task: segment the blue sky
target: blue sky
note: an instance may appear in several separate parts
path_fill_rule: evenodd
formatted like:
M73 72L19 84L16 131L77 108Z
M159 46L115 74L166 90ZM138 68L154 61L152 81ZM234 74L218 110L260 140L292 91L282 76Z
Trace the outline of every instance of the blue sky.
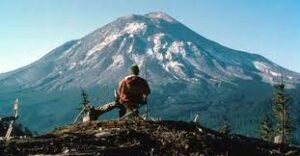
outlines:
M0 0L0 73L12 70L30 63L38 59L47 53L52 49L67 41L80 38L105 24L114 20L118 17L131 14L144 14L153 11L163 11L180 21L201 35L231 48L259 54L264 56L276 63L294 71L300 72L300 0L42 0L24 0L22 1Z

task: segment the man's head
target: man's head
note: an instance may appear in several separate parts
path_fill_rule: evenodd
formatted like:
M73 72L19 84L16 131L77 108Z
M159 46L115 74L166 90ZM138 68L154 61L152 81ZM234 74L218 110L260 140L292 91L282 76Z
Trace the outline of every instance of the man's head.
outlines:
M135 64L133 65L132 65L130 69L131 69L131 73L134 75L138 75L139 73L139 67Z

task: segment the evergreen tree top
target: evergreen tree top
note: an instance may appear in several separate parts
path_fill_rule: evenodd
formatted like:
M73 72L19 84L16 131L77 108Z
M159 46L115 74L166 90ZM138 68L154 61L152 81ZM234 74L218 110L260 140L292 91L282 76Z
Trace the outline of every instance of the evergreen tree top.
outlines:
M81 89L81 94L82 100L81 104L84 106L88 105L90 102L88 98L88 94L86 93L84 89Z

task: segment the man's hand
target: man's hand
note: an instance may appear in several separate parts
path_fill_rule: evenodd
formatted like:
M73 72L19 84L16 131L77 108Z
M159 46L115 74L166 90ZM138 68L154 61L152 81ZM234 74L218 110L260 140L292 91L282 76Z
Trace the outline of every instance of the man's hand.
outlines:
M143 105L147 104L147 95L145 94L143 94L142 104L141 102L142 106Z

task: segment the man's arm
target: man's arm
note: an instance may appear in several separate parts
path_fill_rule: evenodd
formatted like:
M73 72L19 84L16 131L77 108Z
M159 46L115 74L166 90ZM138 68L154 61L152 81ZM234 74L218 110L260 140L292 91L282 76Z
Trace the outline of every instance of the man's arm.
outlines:
M149 95L151 92L150 88L146 80L145 81L145 90L144 94Z
M143 91L143 104L147 104L147 98L151 91L150 92L150 88L146 80L144 80Z
M116 92L116 99L120 99L120 94L121 94L124 87L124 80L121 80L119 83L118 88Z

